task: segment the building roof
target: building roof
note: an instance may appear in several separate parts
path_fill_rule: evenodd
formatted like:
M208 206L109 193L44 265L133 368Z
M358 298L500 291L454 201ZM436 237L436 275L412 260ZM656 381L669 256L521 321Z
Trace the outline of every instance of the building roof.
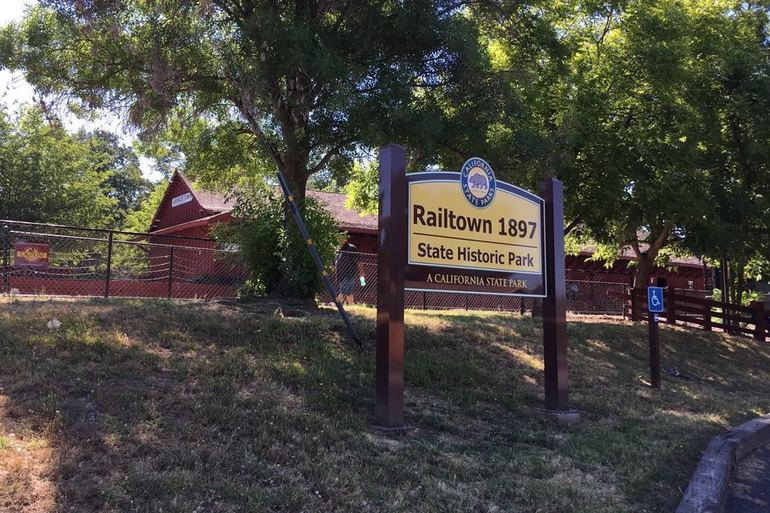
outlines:
M217 222L229 221L231 218L230 211L224 211L189 221L183 222L182 223L150 231L154 235L174 233L179 231L202 226L207 226L215 224Z
M366 215L362 216L358 211L345 207L346 199L346 194L318 191L308 191L307 195L322 204L334 217L342 229L353 231L371 233L376 233L378 226L377 216L373 215Z
M214 212L222 213L231 211L235 205L235 200L213 192L198 190L193 190L192 185L191 188L200 205L205 209Z
M357 233L377 233L377 217L373 215L362 215L357 211L346 207L346 194L311 190L306 195L317 201L327 209L337 222L341 230ZM230 212L235 206L236 200L218 192L202 190L198 187L194 187L192 181L176 170L169 184L169 190L174 180L181 180L186 184L201 207L210 213L205 219L214 219L219 214ZM159 211L166 204L165 197L160 206Z

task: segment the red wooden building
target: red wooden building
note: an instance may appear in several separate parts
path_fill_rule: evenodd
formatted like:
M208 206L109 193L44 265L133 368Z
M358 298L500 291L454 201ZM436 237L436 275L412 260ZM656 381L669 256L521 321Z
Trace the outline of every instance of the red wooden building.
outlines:
M231 212L234 206L234 201L228 199L222 195L195 189L190 181L178 171L173 174L166 192L159 206L149 230L154 235L170 235L207 238L212 227L219 223L226 223L232 220ZM377 248L377 217L372 215L361 216L358 212L345 207L345 194L318 191L307 191L308 195L323 205L336 218L341 231L348 234L348 239L362 252L375 253Z
M194 189L190 181L179 172L175 172L149 230L161 244L172 244L171 240L160 235L178 235L192 237L207 237L211 228L218 223L231 222L233 202L218 194ZM327 208L337 221L341 232L347 233L348 240L364 253L377 253L377 217L372 215L361 216L357 211L346 208L344 194L308 190L308 196L314 198ZM633 259L631 249L626 248L610 268L605 268L605 261L592 261L593 247L584 247L580 254L566 257L567 279L576 282L630 284L633 268L628 265ZM655 268L651 274L651 284L701 291L706 288L710 272L699 259L692 257L672 258L669 269ZM185 249L183 254L188 261L195 261L194 250ZM211 242L184 241L184 245L211 245ZM200 268L210 269L210 262L200 261ZM207 258L202 254L197 258Z

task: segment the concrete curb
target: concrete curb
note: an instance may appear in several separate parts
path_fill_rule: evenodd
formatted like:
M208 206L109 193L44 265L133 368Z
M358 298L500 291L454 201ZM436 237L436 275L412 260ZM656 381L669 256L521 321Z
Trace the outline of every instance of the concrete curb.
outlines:
M682 500L675 513L722 513L731 474L736 462L754 450L770 442L770 413L747 422L721 435L715 436L709 443L689 483Z

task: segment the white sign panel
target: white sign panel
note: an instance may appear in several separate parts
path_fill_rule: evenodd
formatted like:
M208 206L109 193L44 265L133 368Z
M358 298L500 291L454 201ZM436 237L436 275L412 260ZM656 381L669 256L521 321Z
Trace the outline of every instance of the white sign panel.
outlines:
M187 191L187 193L177 196L172 199L172 208L191 202L193 197L191 193Z

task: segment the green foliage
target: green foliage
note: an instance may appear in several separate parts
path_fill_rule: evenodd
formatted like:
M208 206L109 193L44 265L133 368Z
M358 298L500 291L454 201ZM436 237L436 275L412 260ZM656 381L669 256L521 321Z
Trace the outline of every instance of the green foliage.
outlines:
M166 129L160 137L143 145L143 149L161 163L165 162L183 167L186 176L206 190L213 191L229 192L244 184L275 175L275 167L266 156L250 132L243 130L239 124L224 117L213 119L202 117L197 118L193 121L187 121L179 111L171 114Z
M255 187L246 195L242 195L242 199L236 207L234 220L228 224L219 224L213 228L212 234L216 239L229 244L236 244L242 257L249 267L252 277L249 287L255 295L262 295L276 289L281 278L282 212L283 208L273 192L266 188Z
M752 302L765 300L764 295L756 291L743 291L742 293L741 300L737 303L745 306L749 306ZM712 296L715 301L723 301L723 294L721 289L715 288L712 292Z
M378 184L378 164L375 160L367 163L356 161L353 166L349 182L343 189L347 196L346 203L346 207L350 209L356 210L362 214L377 214L378 208L379 189Z
M213 231L214 237L223 242L237 245L241 255L251 270L252 278L247 286L248 292L258 295L276 293L302 298L310 298L320 291L321 277L310 256L307 246L287 208L278 194L266 187L253 186L239 192L237 205L233 212L235 220L231 223L218 225ZM303 204L303 215L314 244L326 266L332 262L341 238L335 219L319 204L309 197Z
M42 0L21 23L0 31L0 66L25 71L27 79L44 95L65 95L85 108L127 109L130 122L140 127L146 140L176 129L170 145L154 145L162 160L184 153L193 178L221 190L264 175L265 170L281 169L298 201L304 199L308 178L316 173L345 171L360 146L377 146L393 140L416 145L425 156L434 153L436 136L443 137L468 120L458 116L442 131L443 110L435 105L436 98L457 98L476 75L467 71L484 59L478 48L476 25L455 0L320 2L259 0L236 6L229 0L196 1L192 0L97 2L74 0ZM282 255L290 263L304 260L305 247L292 242L285 247L299 253ZM307 296L306 287L292 285L293 274L286 274L282 290Z
M129 212L126 216L122 228L122 230L143 233L149 230L154 217L163 198L169 183L168 180L162 180L154 185L152 189L140 203L138 208Z
M168 186L168 180L163 180L154 185L152 189L140 203L137 208L128 212L121 227L123 231L143 233L149 231L152 222ZM147 248L131 244L114 244L112 257L114 268L135 273L145 273L149 271L149 261L147 257ZM136 236L119 234L115 236L116 240L134 240Z
M770 143L770 120L767 115L770 105L770 49L767 44L770 33L770 12L766 4L742 4L727 16L710 8L700 25L695 44L701 53L709 57L702 62L701 84L696 92L698 96L697 108L705 124L711 128L700 145L703 156L703 165L707 172L705 183L713 200L712 208L703 213L702 221L688 233L688 243L694 250L716 257L728 258L741 275L752 260L766 260L770 254L767 235L770 231Z
M109 196L117 201L113 214L115 225L121 226L129 211L138 209L142 201L149 193L152 188L152 183L142 175L139 163L139 158L132 148L121 143L114 134L101 130L90 133L81 133L77 135L90 146L94 162L102 172L108 173L106 184Z
M741 150L730 147L731 105L740 104L758 118L767 110L770 88L755 86L751 102L748 94L737 102L730 91L743 80L767 83L767 13L748 4L689 2L660 0L581 7L564 36L574 50L560 91L563 97L559 117L573 157L561 170L567 196L568 218L581 220L587 236L615 252L630 244L637 255L636 279L643 281L652 263L665 259L661 251L668 247L677 252L718 255L720 246L757 247L756 232L739 242L738 222L720 230L721 222L734 218L768 227L768 217L755 209L767 209L746 194L739 174L727 163L740 161ZM767 133L756 132L741 120L745 142L767 140ZM767 177L765 157L753 160L752 174ZM741 62L742 70L736 74L735 62ZM741 192L737 196L729 191L736 186Z
M113 169L103 164L101 151L95 151L88 142L66 132L57 120L49 120L43 111L37 108L30 107L23 109L18 117L10 120L5 113L0 112L0 216L16 220L74 225L92 227L108 227L114 222L119 199L112 197L109 182L113 174Z
M283 265L282 271L284 276L280 292L285 295L304 298L312 297L321 290L322 284L321 276L308 251L306 242L299 231L293 219L287 219L290 215L284 208L285 215L284 224L283 239L284 244L282 261ZM328 267L333 261L342 238L336 221L330 213L324 209L322 205L311 198L305 198L302 210L303 215L314 245L318 251L324 266Z
M437 141L436 153L440 156L439 164L446 169L457 169L471 155L485 156L499 178L537 191L537 181L554 175L570 156L564 127L560 126L559 110L564 102L559 86L567 75L566 62L570 54L567 25L559 25L578 8L573 3L542 0L514 2L496 0L468 3L467 16L476 25L479 35L467 52L476 51L476 57L465 66L466 79L450 88L430 91L425 100L441 107L441 114L431 113L440 133L431 136L432 125L421 126L427 137ZM424 153L426 144L414 145Z
M229 148L237 138L241 151L224 154L227 165L247 163L253 156L242 154L249 148L259 148L258 155L283 171L299 198L303 198L307 177L326 168L335 157L352 153L358 143L377 145L389 140L421 140L427 146L436 130L424 130L429 123L435 125L437 110L430 110L429 90L468 82L464 64L478 60L475 25L452 0L376 1L321 3L300 0L277 3L262 0L234 9L228 0L174 0L158 3L135 0L115 3L44 0L19 25L5 29L0 36L0 47L5 49L0 65L23 70L41 93L66 94L90 108L128 108L130 120L144 129L146 135L161 133L170 118L181 120L201 137L197 121L204 117L207 133Z
M741 275L753 262L770 258L770 59L768 49L768 4L719 0L635 0L617 3L526 1L456 2L452 0L321 2L257 0L234 5L228 0L85 2L77 0L42 0L21 23L0 30L0 66L23 70L40 93L75 98L81 108L127 108L131 122L143 128L145 148L167 171L180 162L194 180L212 190L229 191L282 170L297 198L303 199L310 176L314 187L347 191L350 205L366 213L376 210L376 169L354 162L370 149L395 140L409 147L411 170L436 165L455 170L469 155L484 155L501 178L535 190L538 179L556 175L565 183L567 221L581 225L580 239L598 247L595 256L611 263L621 248L631 245L636 259L636 279L643 282L654 263L665 265L670 254L684 252L731 260ZM289 262L298 262L305 249L300 243L295 256L282 255Z

